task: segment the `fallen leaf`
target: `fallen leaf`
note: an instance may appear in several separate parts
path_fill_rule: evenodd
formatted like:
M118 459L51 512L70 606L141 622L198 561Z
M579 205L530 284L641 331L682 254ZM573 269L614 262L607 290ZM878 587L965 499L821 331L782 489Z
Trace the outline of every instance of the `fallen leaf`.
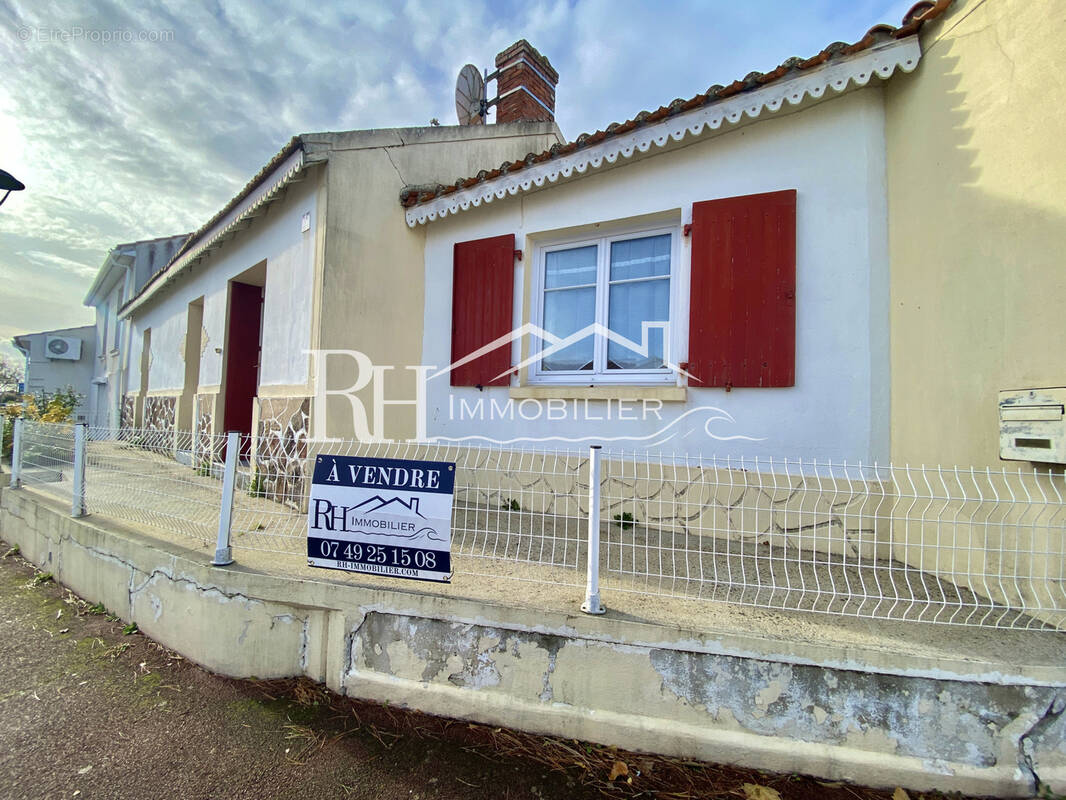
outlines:
M910 800L909 794L903 789L898 786L894 791L892 796L892 800Z
M608 779L609 781L613 781L622 776L628 776L629 772L628 767L623 761L615 761L610 772Z
M89 765L78 770L78 774L81 775L87 774L92 768L92 767L93 766Z
M770 787L746 783L742 787L745 794L746 800L782 800L778 791Z

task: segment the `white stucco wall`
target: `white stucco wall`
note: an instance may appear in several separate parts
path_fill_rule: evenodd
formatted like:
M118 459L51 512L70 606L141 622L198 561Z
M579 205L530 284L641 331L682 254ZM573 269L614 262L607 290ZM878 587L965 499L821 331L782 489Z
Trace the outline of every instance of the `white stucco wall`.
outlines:
M516 264L515 321L522 319L524 270L534 268L534 245L544 234L560 229L674 210L677 222L689 222L694 201L788 189L797 189L797 303L796 384L791 388L688 389L687 401L664 403L660 419L608 422L527 420L453 419L460 400L507 403L509 388L454 388L445 376L430 382L428 392L428 435L442 437L482 436L498 440L558 436L591 440L646 436L698 406L714 406L730 413L736 422L711 422L710 430L721 437L741 434L762 440L716 441L703 433L703 416L695 434L668 440L662 448L676 452L884 460L888 451L887 246L883 107L881 89L875 85L786 116L767 118L708 140L519 197L505 199L427 224L425 325L423 363L444 366L450 361L453 243L513 232L526 258ZM687 305L689 240L681 237L680 276ZM678 360L686 360L687 328ZM678 426L685 431L698 415L691 415Z
M108 426L117 424L120 398L116 398L116 393L121 394L116 384L121 366L120 348L123 341L123 326L128 323L118 318L118 310L121 306L124 275L120 271L110 290L95 308L96 323L95 346L96 355L94 360L92 384L85 402L88 408L88 419L92 425Z
M321 175L316 170L307 180L290 185L285 198L272 204L247 228L189 270L187 276L134 313L128 391L135 392L140 388L141 347L145 328L150 328L152 360L149 375L148 391L181 393L184 381L183 347L189 303L204 297L203 325L207 339L200 365L200 387L218 387L222 378L223 354L215 350L224 348L228 282L265 259L267 263L263 319L260 385L304 385L308 379L308 357L303 352L310 347L317 186ZM301 218L307 212L311 217L309 231L301 231Z

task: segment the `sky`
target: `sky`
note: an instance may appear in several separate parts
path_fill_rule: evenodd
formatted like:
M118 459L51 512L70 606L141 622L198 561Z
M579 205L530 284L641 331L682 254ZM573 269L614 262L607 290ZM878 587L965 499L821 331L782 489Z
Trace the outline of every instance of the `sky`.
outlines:
M752 70L768 71L792 55L810 56L832 41L856 42L875 22L898 24L914 0L657 0L496 0L294 3L290 0L69 2L46 0L0 0L0 166L27 185L0 207L0 353L15 354L9 340L14 334L93 323L93 312L81 305L93 278L113 245L196 230L223 206L296 133L424 124L455 124L454 91L457 72L466 63L489 68L496 53L521 37L530 41L559 71L556 119L568 139L747 75Z

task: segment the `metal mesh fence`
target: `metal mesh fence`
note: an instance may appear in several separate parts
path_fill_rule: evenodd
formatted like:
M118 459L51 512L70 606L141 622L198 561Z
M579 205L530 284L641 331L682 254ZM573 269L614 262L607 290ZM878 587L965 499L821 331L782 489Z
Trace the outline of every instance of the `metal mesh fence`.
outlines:
M20 478L23 485L38 489L60 499L70 502L73 488L74 443L74 425L33 422L26 420L22 424L21 461Z
M86 504L89 511L160 528L206 543L214 542L217 532L220 501L220 469L215 472L195 465L190 457L192 438L189 434L136 429L89 428L87 432ZM216 437L220 449L225 437Z
M599 458L599 580L605 594L621 592L879 619L907 620L982 627L1040 629L1066 625L1066 495L1062 475L1044 471L879 466L783 460L684 458L629 452L604 452ZM585 587L589 541L590 453L405 443L281 442L243 437L238 439L230 542L239 559L241 550L276 552L303 561L307 554L307 514L314 461L331 455L455 462L456 475L451 534L452 564L456 574ZM132 429L88 428L86 438L86 495L88 511L158 528L210 546L219 528L227 437ZM27 422L23 430L22 478L24 485L70 499L74 427Z
M605 590L698 598L769 608L822 612L877 619L910 620L988 627L1034 628L1063 623L1066 606L1066 518L1061 475L1037 472L856 465L783 460L637 458L633 454L613 453L604 456L601 499L603 554L601 582Z
M452 524L452 553L456 571L559 584L582 585L586 515L575 501L574 491L587 492L587 456L563 451L514 451L407 443L371 444L339 441L322 446L316 457L329 455L456 462L456 480ZM234 500L233 546L305 555L312 457L278 457L276 451L245 437L241 450L247 457L243 479L237 483L245 488Z

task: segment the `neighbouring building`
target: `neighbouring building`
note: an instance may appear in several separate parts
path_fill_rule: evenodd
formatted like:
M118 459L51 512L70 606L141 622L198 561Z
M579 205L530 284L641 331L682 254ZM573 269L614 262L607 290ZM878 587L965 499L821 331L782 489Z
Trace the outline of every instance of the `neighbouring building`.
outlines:
M89 415L88 400L96 351L96 326L81 326L19 335L12 338L13 344L25 356L25 393L32 394L72 390L82 397L75 409L74 421L87 422Z
M186 240L177 253L121 306L120 318L130 320L131 338L121 422L159 432L196 431L201 437L230 430L257 434L255 458L298 483L307 453L315 365L308 350L358 350L372 355L377 364L419 364L423 342L422 313L427 298L423 278L424 232L407 226L396 198L410 184L433 185L477 169L481 164L521 158L564 140L552 119L499 118L494 125L418 127L297 135L217 214ZM335 402L336 415L330 436L352 435L351 413ZM344 387L355 381L341 362L329 378ZM268 493L287 494L286 487L267 487Z
M138 292L157 271L167 264L188 237L184 234L116 245L108 254L85 298L84 305L94 308L96 317L95 359L93 363L93 373L86 402L88 419L93 426L119 427L130 346L130 326L128 320L119 319L119 310L126 300Z
M1031 411L1034 447L1013 455L1044 462L1056 449L1062 461L1066 389L1066 373L1060 342L1066 339L1066 275L1062 255L1066 250L1066 167L1059 133L1066 128L1063 86L1052 68L1062 53L1061 33L1066 29L1066 3L1015 0L956 2L920 32L923 57L916 71L889 82L884 90L889 222L891 366L891 457L897 462L958 464L1002 468L1000 427L1022 412L999 407L998 394L1005 390L1036 390L1037 403L1022 395ZM1024 460L1007 462L1007 467L1030 469Z

